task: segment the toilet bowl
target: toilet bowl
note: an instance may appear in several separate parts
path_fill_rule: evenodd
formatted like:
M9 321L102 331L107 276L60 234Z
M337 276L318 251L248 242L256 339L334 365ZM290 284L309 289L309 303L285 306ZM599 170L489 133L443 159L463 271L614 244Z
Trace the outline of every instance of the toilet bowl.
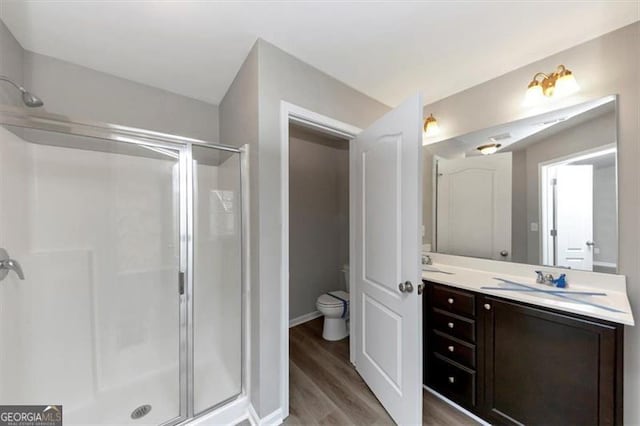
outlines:
M342 291L331 291L318 297L316 304L317 309L324 316L323 337L325 340L332 341L342 340L349 335L349 331L347 327L347 322L349 315L349 293Z
M324 317L323 337L325 340L332 341L342 340L349 335L348 323L349 315L349 293L341 290L337 290L328 292L319 296L316 302L316 306L318 310ZM343 271L347 290L349 287L349 268L346 264L342 270Z

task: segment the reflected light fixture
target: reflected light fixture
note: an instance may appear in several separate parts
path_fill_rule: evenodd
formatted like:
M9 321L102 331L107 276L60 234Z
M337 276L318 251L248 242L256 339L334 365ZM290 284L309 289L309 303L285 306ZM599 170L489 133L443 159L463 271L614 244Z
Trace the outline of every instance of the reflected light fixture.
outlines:
M477 147L476 149L482 153L484 155L490 155L496 153L497 151L501 146L501 144L497 143L491 143L483 145Z
M525 98L525 104L530 105L534 104L545 98L569 96L579 90L579 86L572 72L561 64L555 71L548 75L541 72L536 73L528 86Z
M424 135L427 136L431 136L435 135L439 132L439 128L438 123L436 119L433 115L434 114L431 114L425 119L423 127Z

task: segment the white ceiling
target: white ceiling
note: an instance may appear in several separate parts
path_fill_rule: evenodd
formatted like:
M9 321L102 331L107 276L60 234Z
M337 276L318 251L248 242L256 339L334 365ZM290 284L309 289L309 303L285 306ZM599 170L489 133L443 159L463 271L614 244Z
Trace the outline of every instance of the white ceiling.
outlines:
M495 142L502 144L499 152L517 151L559 132L578 125L615 110L615 97L609 96L602 98L515 121L476 131L454 138L427 145L427 150L431 153L446 158L457 158L483 155L477 150L478 146L494 142L491 137L500 136L506 136Z
M393 107L418 89L423 90L427 104L640 19L640 4L636 1L432 1L340 2L318 1L278 2L268 1L246 2L183 1L49 0L0 0L0 16L25 49L215 104L220 102L255 40L260 37L353 87Z

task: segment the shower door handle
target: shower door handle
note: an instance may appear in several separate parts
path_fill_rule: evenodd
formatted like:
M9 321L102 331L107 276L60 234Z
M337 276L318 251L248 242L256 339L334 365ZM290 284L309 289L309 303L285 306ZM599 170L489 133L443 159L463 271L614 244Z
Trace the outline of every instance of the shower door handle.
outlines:
M9 271L14 271L21 280L24 280L24 274L21 266L18 261L14 260L10 258L8 252L4 249L0 247L0 281L4 279L8 275Z
M179 272L179 295L184 295L185 279L185 273L183 272Z

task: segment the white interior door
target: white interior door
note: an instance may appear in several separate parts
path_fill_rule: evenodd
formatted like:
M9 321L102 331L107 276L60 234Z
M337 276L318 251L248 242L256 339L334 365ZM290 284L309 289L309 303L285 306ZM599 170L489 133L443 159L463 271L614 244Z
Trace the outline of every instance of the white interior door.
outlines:
M511 260L512 156L510 152L494 155L442 160L438 160L437 212L436 237L438 252L500 260Z
M557 177L556 198L558 266L566 266L574 269L593 270L593 165L564 165L557 167Z
M422 424L422 337L421 299L416 292L421 281L420 264L422 187L421 150L422 101L420 96L414 96L384 116L356 138L350 164L354 172L353 187L355 214L355 274L356 294L352 301L356 318L356 369L397 424ZM404 292L398 287L402 284Z

